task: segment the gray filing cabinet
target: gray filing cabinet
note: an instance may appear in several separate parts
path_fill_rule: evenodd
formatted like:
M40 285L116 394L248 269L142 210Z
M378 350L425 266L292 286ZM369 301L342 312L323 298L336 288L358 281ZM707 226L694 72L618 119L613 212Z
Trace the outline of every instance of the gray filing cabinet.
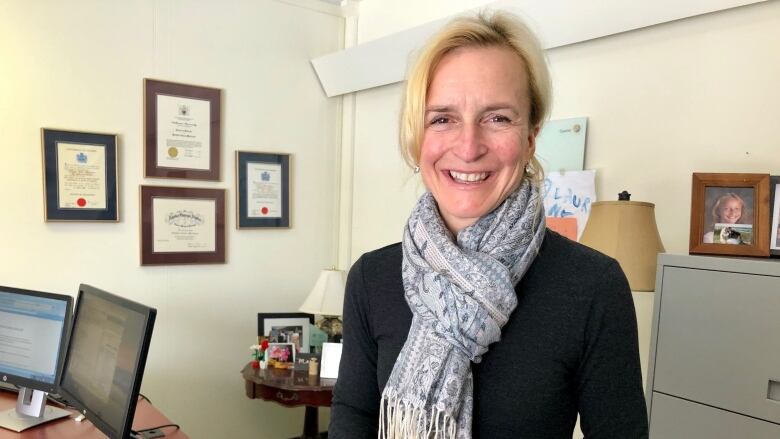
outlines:
M659 259L646 393L650 424L650 437L660 439L687 439L780 438L780 260L661 254Z

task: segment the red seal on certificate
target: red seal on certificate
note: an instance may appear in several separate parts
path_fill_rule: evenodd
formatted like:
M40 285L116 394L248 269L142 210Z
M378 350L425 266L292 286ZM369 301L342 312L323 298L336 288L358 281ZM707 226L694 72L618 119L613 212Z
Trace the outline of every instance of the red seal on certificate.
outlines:
M81 198L77 199L77 204L79 207L83 207L86 206L87 202L84 198Z
M261 212L263 215L267 215L269 211L270 210L266 207L262 207Z

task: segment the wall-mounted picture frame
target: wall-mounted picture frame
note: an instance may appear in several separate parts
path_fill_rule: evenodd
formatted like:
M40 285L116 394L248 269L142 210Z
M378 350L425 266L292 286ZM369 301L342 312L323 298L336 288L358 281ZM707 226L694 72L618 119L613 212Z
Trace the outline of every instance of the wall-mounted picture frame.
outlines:
M221 89L150 79L144 80L144 168L146 177L171 178L220 181L221 135Z
M141 185L140 189L141 265L205 264L225 262L225 189L217 189L152 186Z
M290 228L290 154L283 154L243 151L236 151L236 193L237 229L262 228Z
M292 343L269 343L266 356L266 360L274 360L283 363L295 363L296 353L295 345Z
M692 179L692 198L689 249L690 254L712 254L742 256L769 256L769 217L770 179L768 174L725 173L694 173Z
M770 255L774 257L780 257L780 176L770 176L770 189L771 211L772 211L770 227Z
M119 222L118 191L118 156L117 135L111 134L41 128L44 187L44 221L82 221Z
M296 347L296 352L310 353L310 327L314 322L314 316L306 313L258 313L258 336L264 336L268 338L269 343L293 343Z

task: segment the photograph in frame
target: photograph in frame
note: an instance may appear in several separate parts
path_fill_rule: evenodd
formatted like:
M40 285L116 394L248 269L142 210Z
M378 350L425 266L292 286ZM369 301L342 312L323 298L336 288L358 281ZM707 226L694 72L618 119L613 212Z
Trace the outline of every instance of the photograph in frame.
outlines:
M263 337L267 337L269 343L292 343L296 348L296 352L307 353L311 353L311 337L310 330L311 326L314 322L314 315L303 313L258 313L258 336Z
M71 131L41 128L44 186L44 221L86 221L119 222L118 191L118 155L117 136L113 134Z
M770 254L774 257L780 257L780 176L773 176L770 178L771 198L771 209L772 211L770 227Z
M266 359L268 360L272 359L282 363L294 363L296 357L295 346L291 343L269 343L266 355Z
M140 186L141 265L156 265L225 263L225 189L218 189L146 186Z
M715 254L741 256L769 256L769 174L705 173L694 173L692 180L692 195L689 252L693 254Z
M144 82L144 173L146 177L172 178L216 181L220 181L221 146L221 89L156 80L146 78Z
M255 228L290 228L290 155L247 151L236 151L236 220L238 229Z

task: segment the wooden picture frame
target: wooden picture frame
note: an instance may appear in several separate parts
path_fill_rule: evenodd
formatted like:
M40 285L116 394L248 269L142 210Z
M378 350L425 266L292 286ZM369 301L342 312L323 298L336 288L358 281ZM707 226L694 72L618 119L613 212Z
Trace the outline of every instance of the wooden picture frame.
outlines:
M238 229L257 228L290 228L290 154L284 154L242 151L236 151L236 223Z
M297 345L300 344L299 352L307 353L311 353L310 325L314 325L314 316L306 313L258 313L258 337L267 337L269 343L291 342ZM275 329L285 333L284 328L300 328L300 338L297 342L292 339L295 337L287 337L290 331L286 331L283 340L275 339L271 336L271 332ZM298 332L294 330L291 332Z
M220 146L221 132L221 89L149 79L144 79L144 168L146 177L172 178L215 181L220 181L221 150Z
M225 189L215 189L153 186L141 185L140 190L141 265L203 264L208 263L225 263Z
M692 199L689 246L689 254L708 254L769 257L769 183L770 179L768 174L727 173L694 173L692 179Z
M41 128L44 193L44 221L76 221L119 222L118 191L118 156L117 135L111 134Z
M773 257L780 257L780 176L770 176L770 197L771 219L769 232L770 238L769 246L770 248L770 255Z

